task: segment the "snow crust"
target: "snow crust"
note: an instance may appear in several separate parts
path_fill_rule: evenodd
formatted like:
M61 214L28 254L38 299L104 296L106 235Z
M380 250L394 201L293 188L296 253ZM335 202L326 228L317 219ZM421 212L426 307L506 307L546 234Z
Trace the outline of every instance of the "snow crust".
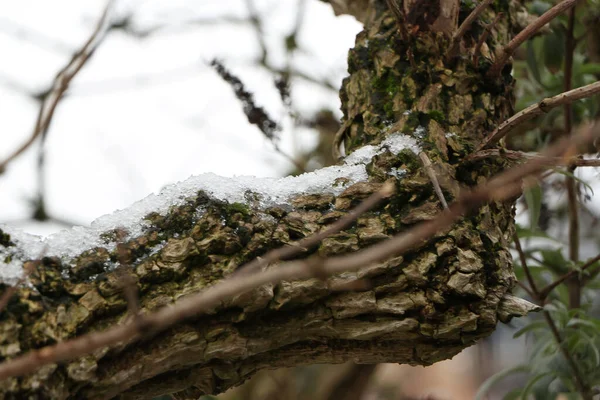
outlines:
M11 240L18 246L5 248L0 245L0 282L13 284L22 276L22 260L39 258L45 255L59 256L67 260L91 248L101 246L111 250L117 244L105 242L99 234L119 228L127 231L130 237L138 237L149 224L143 218L153 212L165 215L171 207L183 204L187 199L195 196L201 190L218 200L243 203L248 203L247 197L249 193L258 194L260 207L288 203L291 197L301 194L330 193L338 195L351 185L358 182L367 180L366 166L374 156L388 150L395 154L407 148L417 155L421 150L415 138L399 133L390 134L380 145L369 145L361 147L347 157L342 165L328 167L294 177L276 178L260 178L249 176L239 176L232 178L219 177L211 172L191 177L184 181L167 186L158 194L152 194L123 210L119 210L94 220L89 227L78 226L56 233L45 238L25 233L15 228L0 224L0 229L11 236ZM392 172L396 176L401 176L406 171L397 170Z

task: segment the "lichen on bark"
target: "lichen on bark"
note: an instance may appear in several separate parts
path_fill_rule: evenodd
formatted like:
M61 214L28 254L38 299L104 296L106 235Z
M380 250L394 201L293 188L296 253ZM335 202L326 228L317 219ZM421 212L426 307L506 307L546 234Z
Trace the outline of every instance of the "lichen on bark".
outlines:
M0 392L7 398L147 398L168 392L183 398L221 392L244 381L260 369L352 360L359 363L393 362L426 365L451 357L493 331L497 323L532 310L527 304L509 295L515 280L508 245L513 229L513 203L490 203L404 255L326 279L314 279L263 286L219 304L210 311L143 340L99 351L80 359L45 367L32 375L0 381ZM124 267L139 292L140 310L146 314L224 279L243 264L279 246L293 243L328 227L388 181L395 183L396 193L341 232L304 251L299 257L336 255L353 252L407 230L441 212L441 204L417 155L410 151L383 150L367 163L368 180L351 184L340 194L324 193L298 194L283 204L261 205L260 201L230 202L218 200L201 191L163 214L147 214L144 234L130 238L118 230L103 233L106 240L121 241L117 248L93 247L69 261L50 255L39 260L26 260L29 285L20 288L0 316L0 357L7 360L21 353L127 321L127 308L122 285ZM386 9L384 1L374 0L361 16L366 26L348 55L349 75L341 89L342 109L349 125L344 138L348 154L366 145L380 143L397 132L415 136L432 162L446 200L453 201L460 191L485 181L504 167L503 161L491 159L468 163L462 160L489 131L512 114L512 79L508 70L496 81L484 78L492 60L480 59L477 67L469 53L446 61L449 38L442 32L420 29L405 39L399 34L394 17ZM481 17L488 21L501 11L507 15L495 26L488 42L491 57L512 34L514 11L502 2L498 2ZM482 32L477 22L464 39L463 50L468 51ZM6 233L0 231L0 246L15 246ZM468 15L467 5L461 4L460 19ZM359 288L341 293L338 287Z

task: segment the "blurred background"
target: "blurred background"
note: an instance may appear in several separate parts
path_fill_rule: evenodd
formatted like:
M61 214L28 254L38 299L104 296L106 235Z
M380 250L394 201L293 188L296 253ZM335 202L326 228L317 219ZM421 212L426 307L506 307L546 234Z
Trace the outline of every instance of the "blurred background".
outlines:
M43 237L75 225L86 226L97 217L121 209L171 183L183 180L191 175L210 172L225 176L248 175L277 177L309 171L333 163L330 144L341 117L338 90L346 72L346 54L361 26L352 16L334 16L331 6L318 0L172 0L120 0L113 3L95 51L74 80L57 107L50 126L21 155L10 162L0 177L0 222ZM450 360L427 368L395 365L361 366L350 364L335 366L313 366L262 372L244 385L217 397L224 399L472 399L483 381L501 370L527 361L531 338L511 336L528 321L522 320L500 327L494 335ZM0 161L4 160L31 137L42 100L50 93L55 75L68 63L97 26L106 1L25 0L0 4ZM560 78L551 66L560 63L560 49L553 50L558 61L547 56L548 35L533 42L517 56L514 75L518 78L519 110L543 98L554 84L560 93ZM545 192L536 215L535 226L558 240L532 239L526 244L564 253L566 199L560 177L539 186ZM590 185L580 190L586 217L582 222L582 258L598 254L597 217L600 205L592 194L598 182L596 167L575 174ZM250 124L231 86L209 64L215 58L233 73L277 125L269 133ZM531 151L546 143L556 119L536 119L512 145ZM487 398L497 399L527 381L525 376L513 375L492 388ZM588 66L574 87L597 79L596 61L582 56L578 65ZM532 203L520 202L518 222L530 228ZM582 118L597 114L598 99L584 104ZM542 13L554 2L534 1L531 6L533 13Z

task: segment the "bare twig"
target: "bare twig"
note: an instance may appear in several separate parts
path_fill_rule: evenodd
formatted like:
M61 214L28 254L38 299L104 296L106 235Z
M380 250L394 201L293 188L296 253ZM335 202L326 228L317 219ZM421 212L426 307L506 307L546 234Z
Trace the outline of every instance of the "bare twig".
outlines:
M481 48L487 39L491 31L498 22L504 15L503 13L498 13L492 22L486 26L484 31L481 35L476 44L473 51L473 63L476 69L478 66L479 60L479 56Z
M68 88L72 80L86 63L105 36L109 12L115 0L109 0L94 30L91 35L80 50L75 53L70 61L56 76L53 83L52 89L48 92L40 106L36 123L32 134L28 140L2 162L0 162L0 174L5 171L7 165L26 150L40 135L44 136L49 127L57 106Z
M354 118L349 116L344 122L334 136L332 148L332 155L334 160L338 160L343 157L340 150L341 145L346 131L350 126Z
M588 269L600 260L600 254L588 260L582 267L577 269L573 269L553 282L549 284L538 292L542 301L546 299L551 292L559 285L569 279L580 274Z
M453 34L451 39L451 43L448 51L446 57L448 59L455 57L458 52L459 48L460 40L464 35L470 28L472 24L481 14L489 5L493 0L483 0L467 17L459 27Z
M420 157L426 172L431 181L435 191L444 209L448 209L448 205L438 181L435 171L433 169L432 164L430 160L425 152L421 152L418 157Z
M496 143L501 139L512 129L518 125L535 117L549 111L551 109L562 105L569 104L577 100L600 94L600 81L588 85L571 90L549 98L544 99L538 103L530 106L521 111L499 125L484 141L478 148L475 153L483 149Z
M403 253L439 232L447 229L465 213L479 207L489 201L503 201L520 193L522 186L520 180L526 176L539 174L545 164L537 159L532 161L507 171L478 187L473 192L464 192L448 209L438 214L435 219L418 224L413 228L363 250L351 254L323 259L316 257L286 263L278 268L273 268L253 274L232 276L194 295L187 296L176 303L148 315L140 315L136 322L113 326L101 332L94 332L30 352L0 364L0 379L22 375L36 370L45 365L82 356L100 348L113 345L119 342L136 340L148 334L161 331L185 319L205 312L225 300L266 284L305 279L313 277L316 271L327 276L346 271L357 270L371 264ZM560 156L574 146L589 142L599 135L600 130L588 126L570 140L564 139L544 152L544 156L553 157Z
M404 11L402 7L402 2L398 0L386 0L386 3L389 9L395 17L398 30L402 38L405 39L408 37L408 33L406 25L406 17Z
M524 161L541 157L538 153L528 153L519 151L502 149L484 149L472 154L468 160L473 161L483 159L490 157L501 157L512 160L519 161ZM568 167L576 166L577 167L600 167L600 159L588 159L577 157L572 157L567 159L551 158L543 158L547 161L547 165L550 167L560 164L564 164Z
M530 24L517 35L504 47L500 53L500 55L495 62L490 68L487 74L488 77L493 78L497 77L500 73L504 66L517 48L524 42L534 35L545 25L551 21L564 11L575 5L578 0L564 0L559 3L550 9Z
M531 293L534 295L533 298L535 301L539 301L539 292L537 286L529 269L527 263L526 257L523 251L518 235L515 233L513 236L514 243L522 266L531 289Z
M526 285L522 282L517 280L517 285L521 287L531 298L531 299L535 299L536 297L532 290Z

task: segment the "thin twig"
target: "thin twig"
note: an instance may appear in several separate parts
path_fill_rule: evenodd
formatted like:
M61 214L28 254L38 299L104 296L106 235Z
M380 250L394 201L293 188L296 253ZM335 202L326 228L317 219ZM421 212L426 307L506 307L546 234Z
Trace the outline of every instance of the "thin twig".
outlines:
M501 157L512 160L519 161L525 161L529 159L539 158L540 157L538 153L530 153L512 150L502 149L485 149L473 154L469 157L469 161L473 161L493 157ZM549 158L543 158L548 161L547 166L553 166L557 164L564 164L568 167L600 167L600 159L586 159L578 157L572 157L568 159L561 159L557 158L553 159Z
M446 57L448 59L455 57L458 52L460 41L463 36L470 28L472 24L481 14L489 5L493 0L483 0L467 17L455 32L452 36L451 43L448 51Z
M499 125L484 141L477 149L475 153L498 142L501 139L511 130L518 125L523 123L556 107L574 102L574 101L600 94L600 81L588 85L577 88L543 100L524 109Z
M346 131L350 126L354 118L349 116L344 122L334 136L332 148L332 155L334 160L338 160L343 157L341 153L340 148L342 142Z
M490 68L487 74L487 77L494 78L498 76L505 65L516 49L524 42L533 36L545 25L551 21L563 12L575 5L578 0L564 0L559 3L550 9L530 24L517 35L504 47L500 53L500 55L495 62Z
M435 172L433 169L432 164L430 160L425 152L421 152L419 155L423 164L425 170L427 174L431 181L437 196L441 203L444 209L448 209L448 205L441 188Z
M404 42L408 37L408 33L406 25L406 17L404 11L402 7L402 1L398 0L385 0L389 10L391 11L395 18L399 32Z
M513 238L517 252L519 256L521 264L531 289L531 293L534 295L533 298L535 301L539 301L539 291L527 264L526 257L521 245L518 235L514 232Z
M531 299L535 299L536 297L532 290L530 288L520 281L517 280L517 285L518 285L529 295Z
M27 353L0 364L0 379L21 375L35 371L45 365L79 357L101 348L121 342L140 339L145 335L161 331L185 319L205 312L225 300L263 285L312 278L317 270L324 275L332 275L345 271L353 271L394 256L400 255L410 249L420 245L435 234L450 228L452 224L468 211L478 208L490 201L502 201L512 197L522 191L521 178L538 175L545 165L537 159L532 161L507 171L470 191L462 193L449 209L443 211L434 219L417 224L414 228L399 234L390 239L351 254L323 259L318 257L288 262L277 268L272 268L249 275L234 275L196 294L185 297L174 304L147 315L140 315L136 321L113 326L103 331L90 333ZM544 156L555 157L569 151L571 147L591 142L595 137L600 136L600 130L590 125L582 129L580 133L570 140L564 139L544 152Z
M475 68L479 67L478 66L479 60L479 56L481 48L487 39L491 31L499 21L504 15L503 13L498 13L492 22L486 26L484 31L481 35L473 51L473 63Z
M114 2L114 0L109 0L91 35L80 50L75 53L69 62L56 76L53 83L52 88L46 95L39 109L37 120L32 134L28 140L4 160L0 164L0 174L4 172L8 164L30 147L35 140L41 135L45 135L49 127L57 106L68 88L72 80L79 72L89 59L103 39L106 31L108 16Z
M559 285L572 277L580 274L585 271L599 261L600 261L600 254L588 260L582 267L577 269L573 269L540 290L539 295L540 293L541 300L545 300L552 291L555 288Z

